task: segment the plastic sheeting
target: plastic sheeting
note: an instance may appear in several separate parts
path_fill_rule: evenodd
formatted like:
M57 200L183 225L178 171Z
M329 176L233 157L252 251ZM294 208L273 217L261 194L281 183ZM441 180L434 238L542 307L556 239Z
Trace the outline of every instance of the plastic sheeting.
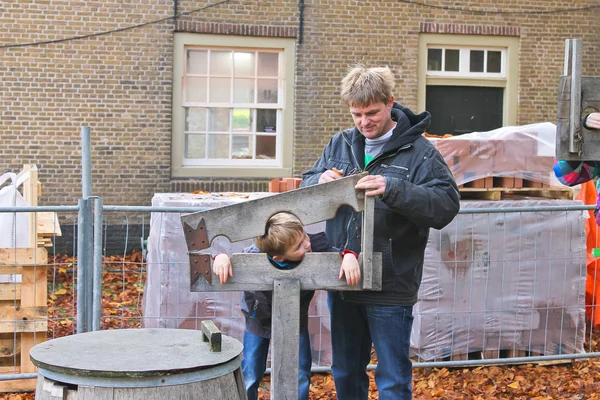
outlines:
M546 354L564 354L582 352L585 332L585 313L586 245L584 227L587 211L554 211L550 212L532 212L469 214L459 214L452 223L440 231L432 229L425 256L424 272L417 303L414 308L414 321L411 344L413 353L423 360L437 360L478 351L520 350ZM543 199L506 201L461 201L461 208L536 207L543 206L582 205L580 201Z
M503 127L489 132L477 132L444 138L428 137L440 152L451 169L458 185L464 185L481 178L492 177L509 177L547 184L560 185L554 176L552 169L555 151L556 126L548 122L519 126Z

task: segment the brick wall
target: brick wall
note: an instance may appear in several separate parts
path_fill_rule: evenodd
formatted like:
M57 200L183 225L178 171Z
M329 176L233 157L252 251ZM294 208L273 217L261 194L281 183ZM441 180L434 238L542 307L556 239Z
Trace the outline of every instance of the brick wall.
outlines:
M233 0L201 11L213 1L110 0L106 1L20 0L0 0L0 45L48 41L125 28L134 25L173 16L175 2L179 13L190 13L179 18L105 35L35 46L0 48L0 171L18 170L23 163L38 164L43 185L41 204L74 204L81 193L80 126L91 126L94 194L103 196L105 204L148 205L154 192L201 190L265 190L270 179L236 180L218 180L208 176L186 181L172 181L170 177L173 30L180 31L268 36L288 36L297 32L303 41L297 45L294 176L310 167L333 133L352 124L350 117L339 101L339 84L349 65L357 61L372 65L389 65L397 74L396 99L414 109L417 102L417 45L420 32L432 28L456 32L456 26L477 27L498 32L518 30L520 43L518 124L556 120L557 83L563 64L564 38L582 37L584 41L584 75L600 75L600 38L597 34L598 9L565 13L542 13L549 10L598 4L594 0L560 1L475 0L456 2L441 0L427 1L429 6L458 7L474 10L541 11L537 13L512 15L467 13L428 7L395 0L304 0L303 29L299 33L299 1Z

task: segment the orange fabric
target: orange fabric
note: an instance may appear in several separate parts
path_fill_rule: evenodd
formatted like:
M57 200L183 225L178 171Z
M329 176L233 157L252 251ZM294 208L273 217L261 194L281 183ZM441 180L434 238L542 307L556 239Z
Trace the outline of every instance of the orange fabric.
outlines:
M585 300L586 302L586 319L592 321L594 327L600 326L600 272L598 269L598 259L592 256L592 249L598 247L597 240L598 226L593 211L589 211L590 217L585 222L587 265L586 292ZM581 185L581 191L575 199L583 201L587 205L596 205L597 193L594 183L589 181Z

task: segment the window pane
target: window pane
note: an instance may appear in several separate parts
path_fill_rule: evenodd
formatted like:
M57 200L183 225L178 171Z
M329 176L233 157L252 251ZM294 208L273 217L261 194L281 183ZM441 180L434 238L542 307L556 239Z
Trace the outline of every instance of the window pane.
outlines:
M479 51L471 50L470 53L470 72L484 72L484 51Z
M232 51L211 51L210 71L210 75L231 76L232 72Z
M229 158L229 135L225 134L226 135L209 135L208 140L208 158Z
M500 73L501 71L501 52L499 51L488 51L487 54L487 72L490 73Z
M233 135L232 140L232 159L252 159L252 136L246 135Z
M278 101L278 79L258 79L257 86L257 103L272 103L276 104Z
M254 79L234 78L234 103L254 103Z
M231 102L231 78L210 78L210 102Z
M230 132L230 109L226 108L210 108L209 131L212 132Z
M459 71L459 57L460 51L458 50L454 50L446 49L445 52L445 71Z
M277 110L267 109L256 109L256 115L257 123L256 132L267 132L271 133L276 132L277 120Z
M233 116L232 120L233 132L252 132L252 113L250 109L233 109Z
M258 52L258 76L267 76L278 77L278 70L279 72L278 64L278 60L279 56L278 53L268 53Z
M202 50L187 50L187 65L186 70L187 74L198 74L207 75L207 64L208 56L207 51Z
M201 134L199 135L185 135L185 158L206 158L206 135Z
M442 49L428 49L427 68L428 71L441 71Z
M199 131L206 131L206 108L191 108L187 107L185 110L185 128L184 128L186 132Z
M276 155L276 136L264 136L256 135L256 159L274 159Z
M191 77L187 77L185 81L186 82L185 93L185 102L206 102L207 88L207 78Z
M250 76L254 77L255 73L255 57L254 53L236 52L234 54L234 76Z

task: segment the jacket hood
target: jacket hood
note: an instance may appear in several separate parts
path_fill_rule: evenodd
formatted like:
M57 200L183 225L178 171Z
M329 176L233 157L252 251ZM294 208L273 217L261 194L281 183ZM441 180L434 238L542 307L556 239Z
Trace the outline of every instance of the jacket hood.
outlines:
M431 116L429 112L425 111L419 114L416 114L408 108L403 106L398 103L394 102L391 112L392 114L392 119L396 122L396 126L393 131L392 137L387 142L382 152L386 152L396 150L408 144L412 143L420 136L424 133L431 123ZM355 126L352 132L352 142L360 142L359 147L364 149L364 137Z

